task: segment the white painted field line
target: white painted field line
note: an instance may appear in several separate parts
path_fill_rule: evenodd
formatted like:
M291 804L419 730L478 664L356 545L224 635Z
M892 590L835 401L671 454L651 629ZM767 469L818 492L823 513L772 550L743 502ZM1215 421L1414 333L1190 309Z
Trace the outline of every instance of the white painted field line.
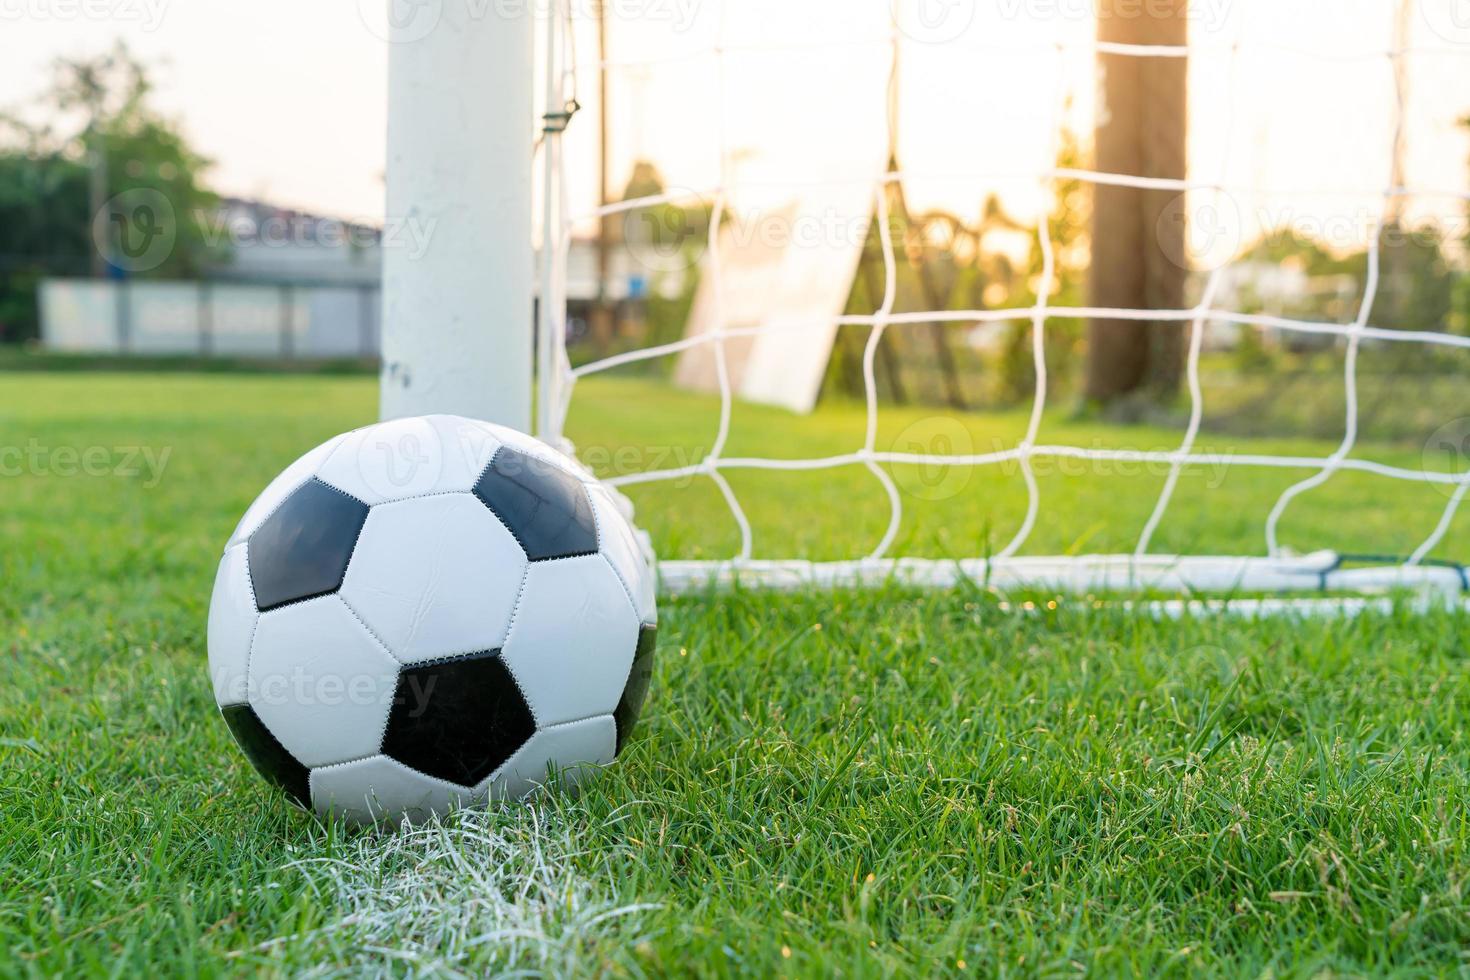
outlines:
M338 858L304 858L290 864L337 917L312 933L283 937L270 945L291 946L301 943L321 952L321 963L312 973L324 975L402 974L470 977L517 972L560 976L597 970L600 950L633 948L644 937L640 919L658 905L617 903L612 896L611 874L588 877L575 868L582 853L572 828L541 807L527 806L510 810L464 811L444 820L349 840Z

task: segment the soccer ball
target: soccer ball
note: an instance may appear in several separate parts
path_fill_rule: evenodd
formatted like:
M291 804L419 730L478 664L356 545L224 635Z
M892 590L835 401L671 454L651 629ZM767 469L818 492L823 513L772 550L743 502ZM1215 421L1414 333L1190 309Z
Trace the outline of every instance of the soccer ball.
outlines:
M416 818L498 798L520 798L556 774L565 786L613 759L627 741L646 695L653 663L656 618L652 570L618 499L570 459L539 441L500 426L448 415L385 422L336 437L293 462L251 505L228 542L216 577L208 624L208 653L216 700L236 740L258 770L302 805L359 822Z

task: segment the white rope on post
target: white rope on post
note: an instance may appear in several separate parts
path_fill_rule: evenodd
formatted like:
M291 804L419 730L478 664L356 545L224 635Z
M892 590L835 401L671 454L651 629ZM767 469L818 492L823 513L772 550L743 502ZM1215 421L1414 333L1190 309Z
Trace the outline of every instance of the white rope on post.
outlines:
M1274 505L1267 519L1265 531L1268 555L1282 554L1278 531L1279 524L1291 502L1303 494L1324 484L1337 473L1356 445L1359 425L1358 381L1357 366L1361 345L1380 288L1382 238L1396 199L1394 169L1391 164L1389 187L1382 193L1383 207L1376 219L1368 242L1367 261L1367 280L1359 310L1347 335L1347 347L1344 360L1345 408L1345 430L1341 444L1318 473L1286 489ZM1392 154L1396 160L1400 151L1406 117L1404 73L1398 71L1398 62L1404 56L1401 48L1396 47L1387 54L1394 79ZM1407 10L1411 0L1396 0L1398 11Z
M720 470L721 459L729 439L734 400L726 340L727 312L725 306L721 233L730 194L732 178L727 140L727 69L724 46L726 29L725 8L721 3L716 37L712 52L716 65L716 126L719 149L719 188L711 208L706 249L706 266L711 284L714 326L708 333L714 346L715 367L720 399L719 423L714 442L699 467L714 483L730 511L740 536L740 544L734 560L737 564L749 561L753 556L754 536L748 517L728 480Z
M558 309L556 298L562 278L558 265L564 231L564 196L561 192L562 167L560 161L566 109L559 63L560 3L552 0L545 22L546 42L541 148L543 169L543 200L540 255L540 286L537 310L537 388L536 435L555 446L562 434L556 422L559 397L559 365L564 342L563 311Z
M1075 446L1037 444L1026 453L1033 459L1062 459L1170 465L1178 461L1187 466L1219 468L1230 466L1295 469L1321 469L1330 464L1330 457L1218 453L1189 453L1117 449L1091 449ZM725 457L719 460L717 469L761 469L783 471L808 471L862 465L869 460L882 463L935 466L992 466L1019 461L1023 451L1019 447L990 453L950 454L885 451L866 454L861 451L814 458ZM1414 470L1369 460L1349 458L1339 461L1339 468L1408 482L1457 487L1470 478L1463 474ZM606 483L621 486L681 480L707 473L709 468L703 463L610 477Z
M898 533L903 518L902 500L890 474L879 465L876 446L879 416L875 366L876 354L897 297L897 264L892 235L892 217L885 186L879 184L875 190L875 210L884 265L884 293L865 345L863 361L866 419L863 449L856 455L884 489L890 505L890 517L885 531L878 544L869 555L869 560L877 560L884 557Z
M1033 455L1046 405L1049 379L1045 353L1045 328L1048 317L1048 302L1056 275L1055 251L1051 241L1050 202L1055 193L1056 179L1044 176L1041 181L1041 210L1037 224L1037 235L1043 263L1036 299L1031 312L1032 357L1035 382L1031 411L1025 436L1018 448L1019 459L1028 494L1027 510L1020 528L996 557L1003 561L1017 554L1033 531L1040 509L1040 491L1032 463ZM1055 160L1058 152L1061 121L1061 90L1059 86L1052 100L1052 113L1049 131L1053 134L1048 159ZM1052 77L1059 80L1062 72L1054 71Z
M1100 317L1190 323L1200 317L1221 323L1321 336L1347 336L1355 332L1351 325L1260 314L1246 314L1224 309L1150 310L1081 306L1048 305L1040 309L1047 319ZM973 310L923 311L891 314L885 319L888 327L903 327L935 322L974 325L1031 318L1038 310L1036 306ZM635 363L660 358L714 342L714 337L706 333L653 347L625 352L579 366L573 374L579 378ZM1470 336L1431 331L1398 330L1370 325L1359 331L1364 339L1394 343L1413 343L1464 350L1470 349ZM723 335L728 339L817 328L835 321L794 319L748 327L727 328ZM877 321L873 315L845 314L834 319L838 326L871 326Z
M1210 271L1191 325L1186 365L1186 379L1190 400L1190 415L1179 452L1186 457L1192 452L1202 426L1204 413L1204 396L1200 373L1200 360L1203 348L1204 331L1226 272L1234 262L1230 260L1220 262ZM1134 554L1140 558L1148 553L1154 535L1164 519L1183 472L1184 463L1172 462L1164 486L1137 543ZM1222 182L1227 173L1235 128L1235 102L1233 98L1227 101L1228 109L1224 127L1226 154L1220 165ZM1244 31L1244 16L1238 22L1236 43L1230 48L1230 62L1226 90L1233 93L1239 72L1239 40ZM1217 196L1226 192L1214 191Z

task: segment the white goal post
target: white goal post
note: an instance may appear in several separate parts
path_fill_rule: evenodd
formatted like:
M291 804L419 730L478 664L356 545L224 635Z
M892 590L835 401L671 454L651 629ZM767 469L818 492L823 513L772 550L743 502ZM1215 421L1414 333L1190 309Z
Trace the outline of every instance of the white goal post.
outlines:
M389 72L381 394L382 419L437 413L458 414L530 431L533 370L531 323L535 269L532 196L535 20L528 2L516 16L486 15L495 7L458 0L413 5L384 0L390 7ZM394 245L409 225L428 243L422 254Z
M659 571L664 588L679 590L732 581L775 589L811 585L872 585L892 580L943 587L965 579L1002 588L1047 588L1079 593L1292 594L1413 589L1447 596L1468 592L1465 570L1427 561L1449 530L1470 487L1470 476L1391 466L1353 456L1358 434L1358 353L1366 342L1470 349L1470 338L1445 332L1385 329L1370 319L1380 281L1379 233L1409 189L1396 183L1380 190L1382 212L1367 239L1367 284L1357 317L1342 323L1238 312L1212 306L1225 265L1206 276L1198 303L1183 309L1098 309L1064 304L1048 292L1055 261L1049 233L1038 236L1044 260L1036 302L1024 309L894 311L897 253L890 229L887 188L912 176L883 167L868 175L887 284L875 311L808 322L779 317L756 326L717 324L711 330L572 367L566 348L567 267L576 224L661 203L680 203L682 191L573 212L563 146L571 77L579 69L629 68L629 61L576 61L567 37L572 0L550 0L539 9L540 227L537 435L559 444L578 381L607 370L700 348L711 351L721 404L719 427L708 453L692 464L612 477L615 487L696 478L715 485L741 534L738 551L719 561L663 560ZM518 100L530 105L531 19L490 16L435 43L394 46L388 182L390 221L410 208L451 222L441 262L389 264L385 324L384 415L452 409L525 428L530 413L529 326L531 131ZM1344 437L1334 451L1316 458L1232 454L1228 465L1311 471L1312 475L1290 486L1262 519L1263 553L1249 555L1159 555L1150 546L1185 468L1222 461L1198 449L1203 411L1200 363L1205 329L1212 322L1339 338L1343 346ZM961 455L885 451L878 443L880 404L874 363L883 333L921 323L973 324L1028 319L1036 389L1025 436L1012 449ZM1047 323L1052 319L1090 317L1175 323L1187 338L1188 423L1177 448L1152 452L1049 444L1040 438L1048 394ZM862 364L867 416L866 438L845 452L816 459L737 456L725 453L738 392L728 363L730 342L776 331L831 329L869 328ZM842 562L757 558L751 523L727 475L739 470L811 471L862 466L887 496L891 518L871 554ZM1448 500L1429 537L1407 543L1401 560L1374 568L1349 567L1335 551L1294 554L1279 540L1278 527L1289 505L1339 473L1368 473L1409 484L1438 484ZM893 554L905 505L887 465L1016 466L1028 487L1028 505L1019 531L993 555L940 561ZM1032 464L1058 458L1151 463L1166 468L1167 479L1134 550L1120 554L1056 556L1028 554L1027 541L1046 507ZM1059 180L1187 192L1224 191L1219 183L1059 167L1027 175L1047 192ZM719 296L722 222L734 178L722 148L720 180L695 192L711 206L710 233L701 269ZM444 64L474 65L473 114L456 105L423 106L425 76ZM401 363L463 382L465 397L395 389L394 375ZM1184 58L1193 47L1110 44L1093 40L1091 49L1126 58ZM1409 51L1399 42L1381 49L1332 55L1399 64ZM697 56L719 66L738 46L717 36ZM474 160L444 183L443 154L454 151ZM454 215L483 223L462 241L453 239ZM1396 133L1403 128L1403 75L1396 71ZM1036 44L1039 61L1057 52L1057 42ZM800 58L801 46L771 43L771 49ZM897 39L896 19L890 36L873 39L878 50ZM491 215L512 217L490 229L484 223ZM722 92L708 101L720 113Z

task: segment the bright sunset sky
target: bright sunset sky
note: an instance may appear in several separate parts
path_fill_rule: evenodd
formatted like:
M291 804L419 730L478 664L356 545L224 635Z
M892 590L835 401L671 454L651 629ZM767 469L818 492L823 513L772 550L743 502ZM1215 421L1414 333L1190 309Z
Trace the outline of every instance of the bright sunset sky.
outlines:
M368 0L96 0L111 16L94 20L65 0L0 0L0 105L22 107L46 82L46 65L58 55L95 52L120 36L158 69L159 101L216 162L216 188L346 217L381 218L387 53ZM614 176L621 184L636 157L652 158L675 185L699 188L719 180L721 119L727 138L726 172L764 189L747 193L755 204L790 195L767 182L867 173L881 145L888 0L744 0L722 6L712 0L612 0L612 56L618 62L658 58L659 64L614 71ZM1191 169L1196 178L1292 190L1291 198L1262 198L1244 205L1252 212L1308 223L1371 214L1378 202L1360 193L1388 183L1392 78L1386 58L1322 60L1267 44L1346 55L1386 50L1393 40L1391 0L1201 0L1193 10L1192 40L1202 46L1192 61ZM1086 45L1094 30L1091 0L914 0L933 16L905 21L913 36L904 42L903 154L906 169L954 176L910 185L914 201L973 213L987 189L1002 188L1018 212L1035 205L1035 183L971 175L1030 173L1050 161L1056 112L1068 99L1071 123L1086 132L1093 113L1094 67ZM1407 183L1451 191L1466 189L1470 143L1453 121L1470 111L1470 14L1463 0L1418 0L1409 44L1434 48L1411 61ZM568 139L573 197L579 210L594 202L595 75L583 76L579 93L588 112ZM829 51L733 52L726 63L722 114L717 64L694 55L720 39L733 48L779 40L839 44ZM1415 202L1418 213L1460 215L1463 204L1444 198ZM580 59L595 55L594 36L585 23L576 40ZM1242 45L1232 70L1231 42ZM585 15L588 0L570 0Z

